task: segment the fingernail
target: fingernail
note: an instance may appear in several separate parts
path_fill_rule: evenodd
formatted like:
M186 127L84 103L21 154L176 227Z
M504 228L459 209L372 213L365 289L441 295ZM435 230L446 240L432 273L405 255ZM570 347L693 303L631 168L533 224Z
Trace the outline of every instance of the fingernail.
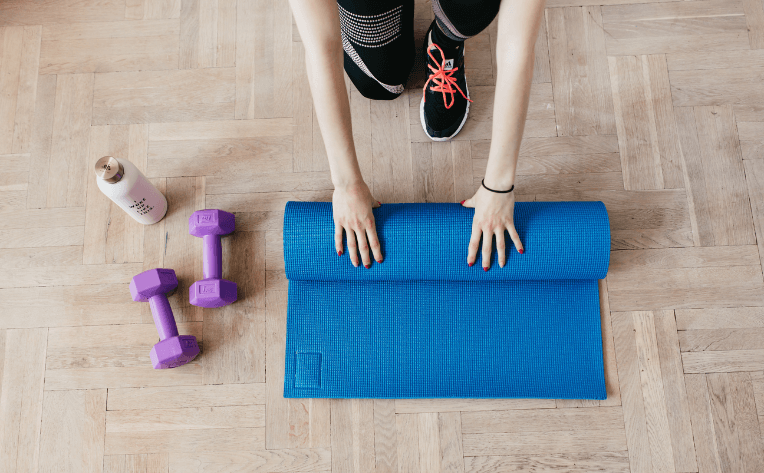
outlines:
M338 256L342 256L343 252L341 251L339 251L337 252Z
M368 269L370 268L370 265L364 265L365 268Z
M488 272L487 271L490 269L487 267L483 267L484 271Z
M461 205L465 204L463 203L467 201L465 200L464 200L460 202L460 206Z
M473 263L468 263L468 266L471 267L475 264Z
M379 262L380 264L384 261L382 260L376 260L378 264Z
M523 250L522 248L518 250L520 254L523 254L524 252L524 248Z
M378 201L378 204L381 206L382 205L381 202Z

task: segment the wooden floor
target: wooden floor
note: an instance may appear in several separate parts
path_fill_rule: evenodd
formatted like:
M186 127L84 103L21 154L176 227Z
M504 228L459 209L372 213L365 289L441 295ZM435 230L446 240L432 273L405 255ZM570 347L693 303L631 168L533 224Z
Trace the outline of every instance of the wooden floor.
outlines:
M287 200L330 200L332 185L305 75L303 45L284 0L0 0L0 468L1 472L470 472L764 472L764 6L761 0L712 0L653 3L625 0L550 0L537 45L531 104L518 170L517 191L520 200L603 200L612 218L612 256L608 278L600 283L608 397L606 401L500 400L287 400L282 398L286 304L281 222ZM467 73L474 102L469 120L454 142L434 144L423 133L419 121L421 73L414 75L404 96L392 102L369 102L349 85L355 139L363 174L381 202L457 202L472 195L484 172L489 149L495 69L495 25L467 43ZM167 371L152 370L148 354L157 337L147 305L131 302L127 285L134 274L153 267L175 268L182 285L171 301L181 331L201 339L202 354L190 365ZM220 208L237 213L237 232L224 243L224 275L239 283L240 302L220 310L190 307L186 288L202 275L200 241L187 233L187 216L201 208ZM146 228L133 222L97 190L92 171L95 160L109 154L132 160L166 195L171 209L163 222ZM415 26L420 37L433 17L429 3L417 3Z

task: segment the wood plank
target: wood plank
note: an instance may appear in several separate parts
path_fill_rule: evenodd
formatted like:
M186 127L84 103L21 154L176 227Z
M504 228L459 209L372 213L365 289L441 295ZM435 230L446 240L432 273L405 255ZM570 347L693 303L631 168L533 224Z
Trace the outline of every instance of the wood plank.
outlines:
M106 0L95 3L85 2L87 3L73 2L66 0L48 0L39 3L31 4L22 0L10 0L3 2L0 6L0 26L17 25L35 25L51 23L60 23L76 21L90 22L99 21L118 21L124 19L125 9L125 0Z
M40 471L81 472L102 472L103 466L105 423L106 389L96 390L54 391L46 391L43 403L43 414L40 438Z
M361 472L374 471L376 462L374 452L374 401L357 399L333 399L331 403L331 419L332 471L341 472Z
M605 55L605 39L602 27L602 12L599 6L551 8L546 11L549 36L549 46L552 83L554 87L554 99L558 136L581 135L613 135L616 131L607 61Z
M376 468L377 473L398 473L398 465L397 427L396 423L395 404L395 400L374 400L374 440L375 446Z
M173 397L172 405L176 408L239 406L254 404L265 404L265 383L254 383L252 384L236 384L175 387L158 387L124 388L110 389L108 395L107 410L111 411L145 409L160 409L166 407L168 396Z
M646 189L679 188L684 186L682 171L681 154L670 93L666 59L663 54L637 57L631 56L610 58L610 75L612 83L620 150L623 167L625 188L629 190Z
M280 60L284 58L291 58L292 53L291 26L292 19L287 3L265 0L238 3L236 50L236 119L247 119L286 116L285 112L292 110L291 70L292 62ZM259 24L261 28L251 28L251 24Z
M749 194L754 226L761 263L764 267L764 160L745 160L744 164L746 181Z
M104 473L167 473L169 470L169 458L168 454L138 454L136 455L107 455L103 457L103 467Z
M221 472L232 469L243 471L268 472L285 472L289 471L310 472L328 471L331 467L331 451L327 449L270 449L268 450L252 450L244 452L189 453L179 453L171 452L169 456L170 472Z
M40 74L61 74L118 72L127 71L178 69L179 27L178 19L164 20L121 21L111 22L67 23L45 25L42 30L42 43L40 49Z
M409 147L408 129L405 125L409 120L400 118L407 116L407 108L403 100L375 101L370 102L373 173L372 179L375 198L383 202L408 202L412 200L414 193L412 175L413 166L411 153Z
M73 246L82 246L84 238L84 226L64 226L66 227L44 228L12 229L8 230L0 230L0 248L23 248L46 247Z
M688 401L692 418L692 426L697 458L699 473L716 472L722 471L720 465L720 459L717 452L710 398L705 374L687 374L685 378L688 395Z
M214 121L156 124L151 124L147 176L152 177L172 177L208 175L214 175L235 180L242 171L250 175L266 173L282 172L291 165L292 155L292 119L257 119L244 121L240 120L218 120Z
M235 68L207 68L206 69L102 73L96 76L94 88L92 125L185 121L224 120L234 118L235 83Z
M624 418L622 409L619 405L612 407L600 407L586 408L513 410L501 411L485 411L465 412L461 414L462 433L502 433L525 432L542 432L619 429L624 427Z
M764 350L760 349L756 350L707 351L701 352L688 352L682 353L682 360L685 373L716 373L738 371L760 371L764 369Z
M690 330L679 332L679 340L682 352L688 351L716 351L747 350L764 349L764 328L747 328L743 329Z
M417 414L418 426L419 454L420 472L433 473L443 471L441 467L440 444L440 438L438 426L438 414L434 413Z
M659 3L607 6L602 7L602 23L605 33L608 56L685 52L701 50L708 51L749 49L747 25L742 6L740 1L709 0L686 3Z
M731 401L735 417L735 426L740 446L740 453L744 471L748 472L761 471L764 467L764 444L760 430L756 409L753 387L750 374L744 372L728 373Z
M30 137L32 130L35 98L37 87L41 26L17 26L13 27L0 28L0 35L3 39L0 54L3 60L0 64L0 154L25 153L30 152Z
M673 468L677 471L695 471L697 467L689 409L675 319L674 311L661 311L654 314L654 319L661 378L663 385L665 401L665 409L668 420L673 456Z
M202 308L193 306L189 302L189 288L195 281L203 278L202 267L203 260L202 249L202 239L194 237L188 233L188 221L193 212L205 208L204 178L187 177L167 178L167 188L165 194L168 204L168 212L164 219L164 234L162 238L163 267L175 269L179 284L175 293L168 298L170 302L176 321L180 322L189 321L199 321L203 319ZM144 306L142 310L146 323L151 322L149 307ZM228 262L228 258L223 258L223 262Z
M104 450L106 455L137 453L182 453L187 452L192 454L249 452L265 450L265 434L263 428L223 428L219 429L203 429L187 431L123 432L106 433Z
M740 447L735 420L734 408L731 397L731 389L727 373L712 373L707 375L707 380L711 410L717 449L722 470L735 471L745 471L740 453Z
M611 310L624 310L686 308L715 308L739 305L762 305L762 288L761 267L758 261L750 262L753 258L750 252L738 248L720 252L722 247L709 248L678 248L613 252L608 279L608 293Z
M764 75L764 68L757 64L757 67L739 67L716 70L714 74L700 74L696 71L690 70L678 70L669 72L673 103L675 107L695 106L707 106L744 105L764 102L764 91L759 87L751 87L750 84L759 82ZM696 45L696 49L703 45Z
M395 401L395 408L396 414L440 412L454 412L485 411L519 409L539 409L556 408L554 400L542 399L426 399L400 399Z
M586 473L599 470L615 473L629 473L629 465L627 452L606 452L608 453L558 454L496 456L473 456L464 458L467 473L509 473L531 468L531 471L546 472L563 471L571 473Z
M637 351L635 335L634 318L631 313L620 312L611 314L617 360L617 365L620 383L620 393L623 406L626 437L630 467L631 471L635 473L652 471L652 463L649 442L643 394L639 371L639 361Z
M568 431L546 432L542 434L531 432L512 433L468 434L463 434L464 456L508 455L539 454L545 453L552 449L556 452L569 453L609 452L626 450L626 440L623 429L616 430L595 430L583 432Z
M204 316L204 331L208 334L203 364L205 384L254 383L265 383L266 327L265 300L265 232L244 232L238 231L223 241L223 253L228 256L224 260L223 273L224 277L237 283L238 299L234 304L215 310L206 310Z
M57 76L41 76L37 82L37 91L35 101L35 111L33 121L29 148L30 152L29 168L39 170L29 175L28 195L26 199L26 207L31 209L47 207L47 198L51 149L57 82Z
M81 264L82 258L82 246L62 246L60 247L4 249L0 250L0 269L31 268L35 268L59 265L65 266L77 264Z
M418 419L420 414L396 414L398 445L398 464L400 473L415 473L420 471L420 463L419 436Z
M89 139L93 100L93 90L94 78L93 74L62 74L57 77L54 118L52 130L49 172L54 178L48 180L47 199L47 207L83 207L85 203L87 184L87 179L92 176L87 168L88 160Z
M43 391L47 337L47 329L4 330L4 363L0 395L0 453L0 465L3 471L12 471L29 472L37 471L40 463L39 443L40 439L40 430L43 408ZM17 360L24 360L24 363L13 363Z
M38 267L10 269L0 274L0 288L42 287L49 286L81 286L107 284L119 284L130 279L136 274L141 273L142 263L129 263L131 264L109 265L53 266L42 269Z
M173 369L168 372L153 369L149 362L142 366L128 367L104 367L82 368L52 369L46 370L45 390L68 390L136 387L180 386L199 385L202 381L202 368L200 363L193 362L178 368Z
M0 314L0 328L24 328L56 326L72 326L141 323L141 306L131 300L128 284L105 284L93 286L60 286L0 289L0 297L5 301L3 310Z
M450 413L438 413L438 430L440 442L440 471L451 473L464 472L465 468L462 445L462 425L460 413L452 412Z
M287 399L283 398L284 360L286 337L286 315L287 293L279 291L271 291L267 294L266 313L266 384L267 388L266 437L268 450L290 448L331 448L331 433L330 429L331 401L326 399Z
M742 3L746 18L748 28L749 40L751 48L760 49L764 48L764 5L760 2L753 0L743 0Z
M262 404L249 406L227 406L182 408L166 407L159 409L142 409L111 411L107 412L105 420L106 433L125 432L160 431L189 431L206 429L246 428L265 427L265 408Z

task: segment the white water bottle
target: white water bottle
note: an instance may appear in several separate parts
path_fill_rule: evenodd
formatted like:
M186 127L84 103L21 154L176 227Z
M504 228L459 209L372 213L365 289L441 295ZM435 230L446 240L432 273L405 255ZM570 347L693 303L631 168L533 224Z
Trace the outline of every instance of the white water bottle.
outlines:
M139 169L127 160L106 156L99 159L95 166L98 188L109 198L133 218L141 224L152 224L161 220L167 212L167 201L164 195L152 185Z

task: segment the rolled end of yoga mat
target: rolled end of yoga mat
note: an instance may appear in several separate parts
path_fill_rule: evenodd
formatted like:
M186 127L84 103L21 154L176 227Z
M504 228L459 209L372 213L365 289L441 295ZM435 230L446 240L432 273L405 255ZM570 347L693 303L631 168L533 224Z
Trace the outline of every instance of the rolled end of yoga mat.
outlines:
M331 203L287 202L284 220L284 252L286 276L291 280L355 280L400 281L442 280L455 281L603 279L607 273L610 251L610 232L607 212L602 202L521 202L515 204L514 221L525 251L520 255L505 231L507 265L500 269L494 241L490 271L483 271L482 251L478 251L478 259L473 267L467 265L468 244L470 240L474 210L457 204L385 204L374 210L377 231L385 261L380 264L373 262L371 269L353 267L345 244L343 257L338 257L334 243L334 226Z
M480 258L472 268L465 263L474 212L457 204L385 204L374 210L377 231L383 248L384 262L368 269L353 267L347 254L338 257L334 245L334 228L331 203L289 202L286 207L284 223L285 266L289 284L284 396L290 398L517 398L604 399L606 395L600 321L598 280L605 277L609 262L610 234L606 210L601 202L537 202L516 204L514 221L526 252L519 255L506 234L507 266L499 269L495 250L490 271L482 271Z

